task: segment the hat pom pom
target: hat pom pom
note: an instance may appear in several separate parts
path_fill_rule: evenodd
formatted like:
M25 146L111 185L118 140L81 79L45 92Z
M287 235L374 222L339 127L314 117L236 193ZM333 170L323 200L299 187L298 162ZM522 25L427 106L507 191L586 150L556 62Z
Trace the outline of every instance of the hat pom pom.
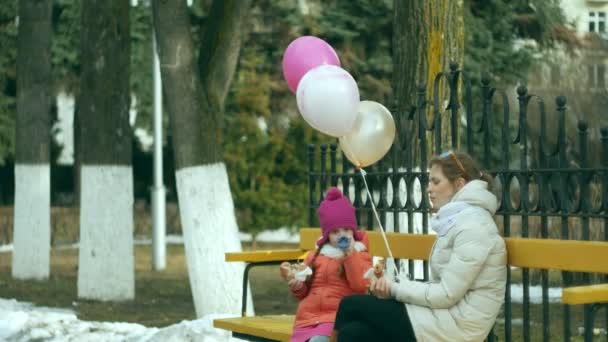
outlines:
M333 187L329 189L325 197L325 199L331 201L336 200L342 197L342 193L341 192L338 188L334 187Z

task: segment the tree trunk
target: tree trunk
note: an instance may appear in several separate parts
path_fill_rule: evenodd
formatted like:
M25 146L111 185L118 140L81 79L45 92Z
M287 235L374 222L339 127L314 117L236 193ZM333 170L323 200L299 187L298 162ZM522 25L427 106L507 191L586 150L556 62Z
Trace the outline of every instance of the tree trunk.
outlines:
M417 90L420 84L425 84L426 88L427 99L431 99L434 79L439 72L449 71L449 65L452 60L462 67L464 52L464 7L463 0L446 1L442 0L408 1L394 0L394 20L393 29L394 91L397 101L397 115L401 118L405 117L412 106L416 105ZM447 82L443 82L444 86L439 88L439 96L443 122L443 127L448 127L449 112L444 112L447 102ZM400 143L411 145L416 142L417 134L410 134L409 141ZM448 130L442 130L442 143L448 143ZM432 118L431 111L427 111L430 125ZM419 149L414 149L415 154Z
M82 30L81 34L82 68L78 106L79 136L79 154L81 158L80 237L78 280L78 297L101 300L129 300L134 298L133 211L133 194L131 129L129 125L129 69L130 55L129 0L117 1L84 1L82 5Z
M241 250L233 203L225 165L222 160L221 137L223 122L223 104L236 67L240 49L243 21L250 4L250 0L214 0L204 35L198 64L190 31L188 11L184 1L155 1L153 3L154 23L160 58L164 96L170 117L175 158L177 188L190 281L197 315L201 317L211 313L223 313L240 314L241 288L243 265L224 262L224 252Z
M48 278L50 271L50 237L51 233L50 220L50 135L52 78L51 73L51 25L52 1L19 0L19 16L17 57L17 104L15 184L14 241L14 250L12 260L12 274L14 278L29 279L37 279Z

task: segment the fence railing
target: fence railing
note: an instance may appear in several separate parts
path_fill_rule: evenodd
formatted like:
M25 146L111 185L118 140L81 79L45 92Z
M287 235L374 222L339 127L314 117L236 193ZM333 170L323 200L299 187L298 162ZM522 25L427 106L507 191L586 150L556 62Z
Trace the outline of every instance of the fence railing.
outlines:
M511 99L507 91L494 88L487 74L481 78L479 87L474 87L469 77L453 63L449 71L436 75L431 94L427 94L425 85L419 85L416 103L407 112L393 113L397 128L397 138L390 152L379 162L367 168L367 181L383 226L390 231L427 234L430 209L427 192L429 158L448 149L460 149L472 155L495 180L495 186L500 205L495 217L504 236L593 240L608 240L608 127L600 128L581 119L574 127L569 127L567 99L559 95L551 107L539 96L529 93L525 86L518 86ZM571 337L578 334L588 310L560 304L551 294L559 288L579 283L586 284L599 280L607 283L607 277L587 274L558 273L524 269L509 269L506 303L490 340L525 341L570 341ZM357 218L360 226L370 229L377 227L361 178L335 144L309 147L309 225L316 225L316 210L325 190L332 185L341 187L357 209ZM605 315L596 321L596 325L608 327L608 309ZM590 130L600 130L599 141L590 141ZM422 266L422 277L428 279L428 266ZM405 265L411 273L417 268L410 262ZM514 289L521 291L521 297L513 298ZM440 88L446 94L445 99L440 98ZM534 294L540 287L540 298Z

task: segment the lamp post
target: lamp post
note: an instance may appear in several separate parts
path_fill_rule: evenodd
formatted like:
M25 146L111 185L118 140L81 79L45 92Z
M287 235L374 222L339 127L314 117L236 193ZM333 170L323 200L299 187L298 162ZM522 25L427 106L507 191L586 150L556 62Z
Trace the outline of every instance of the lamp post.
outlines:
M154 127L154 183L151 192L153 224L152 236L153 254L152 262L154 270L164 270L166 266L166 238L165 197L166 193L163 181L163 159L162 147L163 143L162 134L162 87L159 61L154 30L152 28L153 52L153 73L154 95L154 117L153 121Z
M154 132L153 138L154 182L151 191L152 213L153 222L152 233L152 246L153 252L152 263L153 269L157 271L166 269L166 191L163 182L163 156L162 147L163 143L162 130L162 83L160 71L160 64L154 27L152 27L153 64L154 110L153 120ZM138 6L138 0L131 0L132 6ZM150 0L143 0L144 5L150 7ZM192 6L193 0L187 0L188 7Z
M162 147L163 143L162 130L162 82L160 72L160 67L154 28L152 26L153 84L153 174L153 184L151 190L152 216L153 225L152 228L152 249L153 251L152 264L153 269L157 271L166 269L166 216L165 212L166 204L166 191L163 182L163 158ZM131 0L131 6L135 7L139 5L139 0ZM142 0L144 6L150 7L150 0ZM191 5L191 0L188 0L188 5Z

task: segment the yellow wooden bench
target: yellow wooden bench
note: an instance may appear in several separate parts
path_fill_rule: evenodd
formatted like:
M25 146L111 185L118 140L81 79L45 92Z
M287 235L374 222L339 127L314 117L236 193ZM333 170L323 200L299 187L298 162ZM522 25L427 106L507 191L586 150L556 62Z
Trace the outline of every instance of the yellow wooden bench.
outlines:
M278 264L284 261L293 261L303 259L306 253L314 249L316 241L321 234L319 228L302 228L300 232L299 248L290 250L275 250L227 253L224 258L228 262L246 262L246 266L243 279L242 317L219 319L214 320L214 327L232 331L234 337L252 340L289 341L295 316L290 315L246 316L247 289L248 273L251 267L262 265ZM608 242L597 242L570 240L515 238L506 238L509 265L524 268L548 269L565 271L608 274ZM435 239L435 235L388 233L387 238L394 258L414 260L427 260ZM562 290L562 303L567 304L579 304L592 305L591 316L585 323L585 340L590 340L593 323L593 314L599 305L608 303L608 284L569 287ZM380 232L368 232L370 256L389 257Z

